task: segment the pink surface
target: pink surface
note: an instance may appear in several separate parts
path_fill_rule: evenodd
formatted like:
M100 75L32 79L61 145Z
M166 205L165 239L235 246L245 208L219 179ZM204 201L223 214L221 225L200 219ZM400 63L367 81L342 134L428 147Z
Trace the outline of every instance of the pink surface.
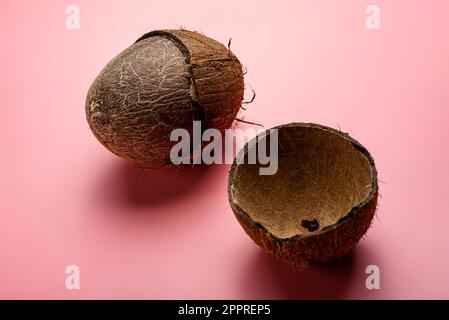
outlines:
M0 298L428 298L449 298L449 240L448 163L449 41L448 1L375 0L381 12L381 30L368 30L365 25L367 1L177 1L73 1L81 10L81 30L66 30L65 23L67 1L7 1L0 3L1 62L0 85L0 140L2 152L0 158ZM365 240L339 265L299 272L263 253L244 233L232 214L226 196L228 165L173 172L151 172L139 180L139 172L104 149L91 134L84 116L84 98L90 84L104 64L148 30L181 27L200 31L224 43L232 36L232 50L247 67L246 82L257 90L257 99L244 114L245 119L264 124L266 128L293 121L316 122L349 132L372 152L379 170L381 197L376 221ZM81 290L67 290L65 286L65 267L71 264L80 265ZM365 266L377 264L381 271L381 290L365 289Z

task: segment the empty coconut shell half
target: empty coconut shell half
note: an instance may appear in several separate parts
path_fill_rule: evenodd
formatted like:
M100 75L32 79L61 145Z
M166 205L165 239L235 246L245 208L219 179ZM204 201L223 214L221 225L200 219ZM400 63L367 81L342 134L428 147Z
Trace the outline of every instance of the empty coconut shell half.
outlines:
M230 204L239 222L250 237L264 250L293 264L299 268L304 268L312 264L333 260L344 255L359 241L369 228L376 208L378 194L377 173L373 159L368 151L359 143L343 132L317 124L305 123L292 123L276 127L278 136L278 171L272 175L261 175L259 168L265 166L259 163L251 164L246 161L236 161L244 158L252 148L256 148L260 143L270 143L270 130L250 141L239 153L231 168L228 185L228 193Z

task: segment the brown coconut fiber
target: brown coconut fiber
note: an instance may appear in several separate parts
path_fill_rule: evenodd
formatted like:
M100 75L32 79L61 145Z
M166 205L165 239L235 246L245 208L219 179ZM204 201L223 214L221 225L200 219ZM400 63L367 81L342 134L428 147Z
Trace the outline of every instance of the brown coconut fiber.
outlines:
M278 170L274 175L259 175L260 164L238 164L234 162L229 175L228 192L230 204L238 220L248 235L266 251L291 263L300 269L316 263L334 260L344 255L359 241L369 228L375 211L378 193L377 174L373 158L363 146L346 134L334 129L315 124L303 123L293 123L276 127L278 134L279 159ZM240 151L247 155L249 143Z
M244 88L242 65L234 54L220 43L199 33L185 30L164 30L147 33L107 64L94 81L87 94L85 107L87 120L93 133L104 146L114 153L142 167L160 167L171 166L170 151L175 142L170 141L170 134L174 129L183 128L192 133L192 121L201 121L202 129L213 128L223 131L231 126L241 106Z

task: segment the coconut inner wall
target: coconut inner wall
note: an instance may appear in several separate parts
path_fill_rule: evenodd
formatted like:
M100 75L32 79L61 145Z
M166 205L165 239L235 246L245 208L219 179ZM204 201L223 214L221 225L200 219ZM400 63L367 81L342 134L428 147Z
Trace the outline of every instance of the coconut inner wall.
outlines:
M349 213L353 207L365 200L371 192L373 175L368 159L356 149L350 141L332 132L312 127L283 127L278 130L279 158L278 172L273 175L259 175L259 165L249 164L242 164L237 167L234 182L231 188L235 203L241 207L250 217L254 222L259 223L277 238L289 238L298 234L311 233L301 225L303 220L310 221L317 220L319 224L319 229L335 224L340 219Z

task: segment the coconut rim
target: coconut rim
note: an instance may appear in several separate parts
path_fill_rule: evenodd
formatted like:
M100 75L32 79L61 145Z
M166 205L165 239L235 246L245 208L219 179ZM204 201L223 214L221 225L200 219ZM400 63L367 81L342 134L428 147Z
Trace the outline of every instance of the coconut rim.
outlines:
M230 169L228 181L228 197L232 210L252 226L262 231L278 241L285 242L285 243L298 241L305 238L319 236L329 232L337 228L346 222L351 218L360 213L361 209L369 203L376 195L378 191L377 171L373 157L365 147L347 133L322 125L314 123L292 122L293 123L283 124L266 130L250 140L244 146L237 154ZM252 144L255 146L258 138L263 135L268 136L271 129L284 129L293 127L300 127L308 129L312 128L326 131L350 142L353 148L364 156L368 162L371 170L371 189L369 194L360 202L351 208L349 212L339 219L336 223L326 226L320 230L308 233L298 233L291 237L281 238L273 234L264 226L259 222L253 220L245 210L234 201L233 190L233 185L238 167L237 160L247 154L249 145Z

